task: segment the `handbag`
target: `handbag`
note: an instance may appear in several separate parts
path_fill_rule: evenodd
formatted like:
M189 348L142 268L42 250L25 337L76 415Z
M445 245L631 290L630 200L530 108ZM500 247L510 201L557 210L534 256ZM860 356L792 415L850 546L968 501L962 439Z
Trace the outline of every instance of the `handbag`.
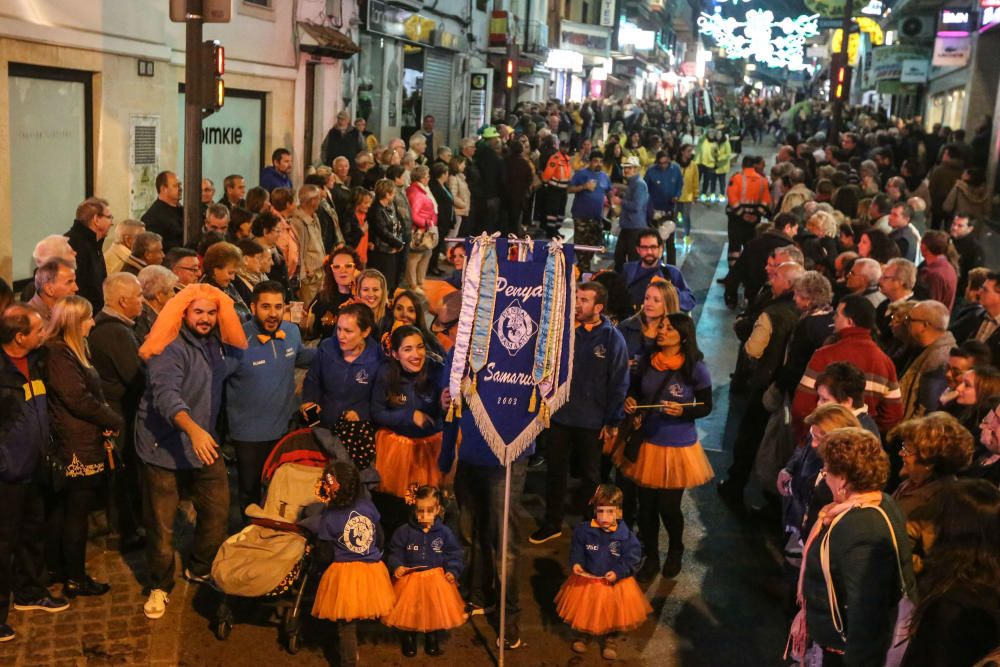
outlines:
M423 229L414 229L410 245L412 250L420 252L431 250L437 247L438 240L437 227L431 227L425 230Z
M46 488L54 492L59 492L66 486L66 472L67 466L58 453L53 439L50 438L48 445L45 450L39 470L41 477L41 481Z

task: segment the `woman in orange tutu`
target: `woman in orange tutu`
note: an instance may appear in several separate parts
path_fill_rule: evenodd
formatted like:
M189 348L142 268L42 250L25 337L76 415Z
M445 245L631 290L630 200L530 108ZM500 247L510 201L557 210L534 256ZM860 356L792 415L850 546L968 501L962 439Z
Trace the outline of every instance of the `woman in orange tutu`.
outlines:
M354 667L358 661L356 627L355 621L380 618L390 613L396 601L388 572L382 560L382 536L379 526L380 514L363 488L357 468L350 462L335 462L327 466L317 487L317 496L328 504L315 526L306 526L315 530L320 541L317 553L321 561L332 561L321 578L312 610L314 616L336 622L338 627L338 648L341 665Z
M617 656L616 644L617 634L635 629L645 621L652 609L633 577L641 559L641 547L638 540L621 519L623 494L620 489L610 484L600 484L590 502L594 507L594 520L581 523L574 530L570 555L572 574L562 586L555 599L558 615L579 634L572 644L573 652L585 653L593 635L600 638L602 655L606 660L615 660Z
M375 466L381 479L375 498L383 518L383 527L389 540L397 527L407 522L409 512L404 500L411 484L438 486L441 476L437 463L441 448L443 418L438 389L442 367L438 356L430 353L421 330L411 324L395 328L390 337L389 353L392 357L380 369L373 388L371 414L377 430Z
M442 631L461 625L466 621L465 605L458 590L456 582L463 568L463 550L456 536L442 521L441 492L436 486L426 485L414 489L407 499L413 503L413 515L410 522L396 530L389 546L387 562L395 580L396 603L391 613L382 619L385 624L403 631L402 650L405 657L415 657L417 650L417 633L424 633L425 653L431 656L441 655L440 636Z
M646 559L637 576L638 581L650 581L660 568L658 537L661 520L668 533L669 550L661 572L664 577L674 577L680 572L684 548L683 541L684 518L681 507L684 490L704 484L712 479L714 473L698 439L695 420L710 413L712 406L712 386L709 373L697 344L694 323L685 313L670 313L658 326L655 351L640 360L630 393L624 404L626 415L642 415L642 443L633 459L626 455L626 448L621 447L615 451L615 461L620 474L637 485L639 505L638 528ZM636 405L657 405L662 407L638 410Z

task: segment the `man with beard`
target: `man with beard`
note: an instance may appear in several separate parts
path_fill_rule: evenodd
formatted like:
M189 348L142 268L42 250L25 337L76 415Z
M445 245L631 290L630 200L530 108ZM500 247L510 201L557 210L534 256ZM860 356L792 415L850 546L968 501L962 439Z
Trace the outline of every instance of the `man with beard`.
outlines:
M289 422L297 406L295 402L295 367L308 367L316 349L303 347L299 327L283 318L285 307L285 290L279 282L269 280L256 284L249 304L254 317L243 326L248 343L247 350L230 350L228 376L226 389L229 432L235 446L238 465L240 504L241 509L260 501L260 481L263 464L276 442L288 432Z
M636 253L640 259L625 263L621 274L628 290L633 309L639 309L642 305L647 287L654 276L660 276L670 281L677 291L681 310L688 313L695 307L695 299L680 270L675 266L661 262L663 251L663 243L657 230L647 229L640 232L636 241Z
M165 304L139 352L148 365L148 383L138 409L135 427L136 452L141 461L150 594L143 608L147 618L156 619L163 617L174 582L174 559L173 529L182 486L192 502L197 516L191 555L184 573L189 582L207 583L212 562L226 536L230 500L226 466L218 450L216 427L221 409L230 348L247 348L246 336L231 299L217 288L201 283L189 285Z

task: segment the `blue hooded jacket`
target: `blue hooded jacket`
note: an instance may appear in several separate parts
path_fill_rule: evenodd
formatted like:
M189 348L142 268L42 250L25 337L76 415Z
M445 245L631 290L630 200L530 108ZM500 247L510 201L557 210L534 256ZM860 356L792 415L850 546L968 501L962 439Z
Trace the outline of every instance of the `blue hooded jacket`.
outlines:
M592 520L577 525L573 532L570 554L570 566L579 564L589 575L603 576L610 571L614 572L618 580L632 576L638 568L642 553L641 546L637 538L629 529L624 521L618 521L616 529L609 533L602 529Z
M641 309L644 299L646 290L652 278L658 275L670 280L677 291L681 310L687 312L693 310L696 304L695 298L683 275L679 269L672 265L661 263L652 268L644 268L639 260L624 263L622 273L633 307Z
M636 175L629 179L627 185L627 190L622 198L619 224L621 229L648 229L647 211L649 200L649 192L647 184L640 176Z
M649 207L650 211L656 210L667 211L673 210L676 201L681 195L683 183L683 174L676 162L672 162L665 169L656 164L649 167L646 172L645 179L648 187L650 200Z
M419 525L411 521L396 529L393 535L388 548L387 564L391 574L400 566L410 568L418 567L426 569L442 568L445 572L450 573L457 579L461 574L464 564L464 556L461 544L452 531L438 518L426 534Z
M629 388L629 359L626 343L620 332L602 315L601 322L589 331L582 325L576 326L573 371L569 399L552 417L552 421L564 425L597 430L609 425L617 426L624 416L623 404Z
M376 376L383 362L383 357L380 347L371 336L367 340L365 349L358 358L351 362L345 362L337 337L326 338L319 346L303 384L302 401L315 403L321 407L320 419L324 426L333 427L344 412L351 410L357 413L361 421L370 421L370 405Z

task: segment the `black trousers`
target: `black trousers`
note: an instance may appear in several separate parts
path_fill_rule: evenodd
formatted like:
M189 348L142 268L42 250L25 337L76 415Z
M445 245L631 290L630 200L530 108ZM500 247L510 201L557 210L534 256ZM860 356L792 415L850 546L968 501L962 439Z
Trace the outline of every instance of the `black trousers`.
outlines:
M549 428L546 481L546 503L545 522L547 526L558 530L561 526L565 511L565 499L573 454L575 451L578 460L580 483L576 500L573 504L573 511L579 511L586 518L586 507L598 484L601 472L601 443L599 439L600 431L554 423Z
M137 534L142 525L141 464L134 447L133 428L134 414L124 416L125 425L118 439L118 467L108 477L109 489L107 507L109 522L116 530L121 540L129 539ZM121 414L117 407L112 407Z
M403 280L405 268L405 252L391 253L387 253L373 250L368 253L368 268L378 269L385 277L387 285L387 296L391 302L396 289ZM432 259L432 266L435 262L434 257Z
M735 489L743 489L748 483L770 414L763 405L764 390L753 388L749 396L747 408L740 423L739 431L734 445L733 460L728 472L728 483Z
M684 517L681 509L681 505L684 489L653 489L637 487L639 509L639 535L647 558L659 559L659 530L661 521L669 537L669 553L683 552Z
M261 502L261 475L264 463L278 440L258 441L239 441L233 440L233 444L235 449L237 461L239 502L242 511L250 504Z
M625 262L639 259L636 251L636 247L639 234L648 230L644 229L620 229L614 255L614 269L616 273L621 273Z
M0 482L0 564L0 624L6 624L12 592L16 601L25 602L36 600L49 595L43 580L44 557L45 495L41 486L33 482L25 483L14 483Z
M101 473L96 475L67 478L65 487L54 496L49 515L46 522L49 535L49 543L52 547L50 565L54 571L64 574L70 579L81 581L85 575L85 561L90 513L99 507L107 485L107 473Z
M728 255L732 264L741 253L745 244L754 238L756 229L754 224L750 223L731 213L727 213L727 229L729 245Z

